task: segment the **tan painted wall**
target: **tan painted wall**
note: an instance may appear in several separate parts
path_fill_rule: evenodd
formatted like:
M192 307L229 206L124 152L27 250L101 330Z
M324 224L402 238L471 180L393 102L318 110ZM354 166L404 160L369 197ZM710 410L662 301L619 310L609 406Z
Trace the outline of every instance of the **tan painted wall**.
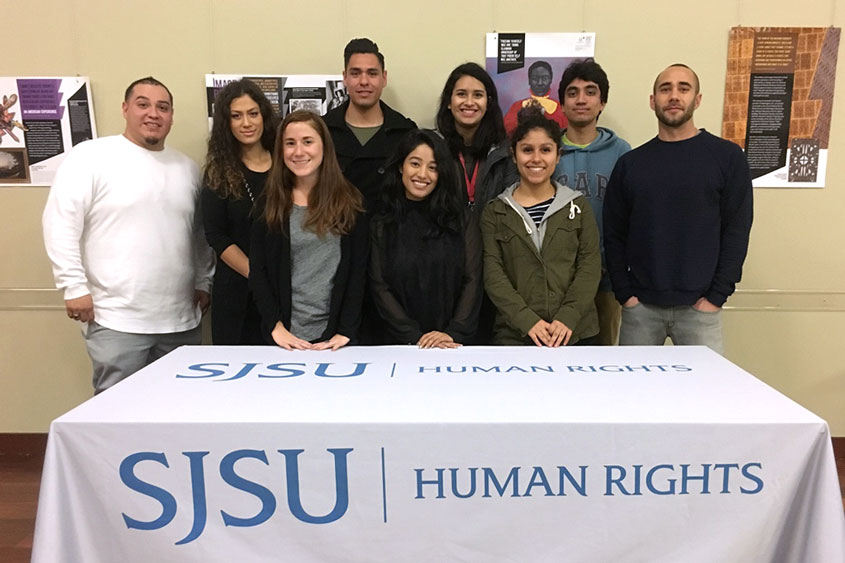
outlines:
M168 84L175 96L175 124L168 143L201 161L206 137L204 73L334 73L342 71L342 48L352 36L372 36L386 54L389 82L384 99L425 126L431 126L438 92L452 67L468 59L483 63L484 33L492 31L597 32L597 57L611 78L610 101L601 121L636 146L656 134L655 118L646 105L654 75L670 62L683 61L696 69L702 81L703 101L695 123L715 133L720 132L729 28L733 26L843 26L843 0L718 0L694 3L656 0L646 3L617 0L521 2L487 0L406 2L381 0L323 0L319 2L191 0L125 0L4 0L2 76L90 75L100 136L118 133L124 128L119 109L123 90L131 80L151 73ZM845 345L841 344L845 314L845 162L845 107L841 107L845 62L840 62L837 80L840 91L834 109L827 188L820 190L755 190L755 221L744 279L724 318L728 358L828 420L835 435L845 436ZM0 425L0 432L44 432L52 419L91 396L89 365L78 330L65 316L41 242L40 216L48 191L46 187L0 188Z

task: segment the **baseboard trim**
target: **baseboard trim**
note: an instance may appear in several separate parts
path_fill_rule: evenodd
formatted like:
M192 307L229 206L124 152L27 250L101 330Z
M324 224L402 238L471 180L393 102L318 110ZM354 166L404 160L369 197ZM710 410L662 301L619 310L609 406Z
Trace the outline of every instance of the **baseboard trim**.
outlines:
M46 449L47 439L47 433L0 433L0 461L20 461L34 459L43 458Z

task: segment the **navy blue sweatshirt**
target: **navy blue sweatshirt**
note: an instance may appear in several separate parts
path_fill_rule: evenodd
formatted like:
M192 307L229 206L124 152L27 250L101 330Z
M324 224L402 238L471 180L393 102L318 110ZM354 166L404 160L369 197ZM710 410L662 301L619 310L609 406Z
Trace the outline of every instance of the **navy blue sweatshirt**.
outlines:
M749 169L744 153L737 145L714 136L702 129L696 136L682 141L666 142L655 138L620 157L611 175L606 194L603 212L606 260L616 298L622 304L633 295L645 303L666 306L692 305L702 296L715 305L722 306L740 280L752 222L752 187Z

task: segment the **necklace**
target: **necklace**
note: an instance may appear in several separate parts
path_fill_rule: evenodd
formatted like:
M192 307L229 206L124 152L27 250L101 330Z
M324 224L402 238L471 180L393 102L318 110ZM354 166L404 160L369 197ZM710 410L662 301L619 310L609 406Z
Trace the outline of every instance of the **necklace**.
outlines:
M254 204L255 202L254 194L253 193L248 182L248 181L245 180L245 187L248 195L252 203Z

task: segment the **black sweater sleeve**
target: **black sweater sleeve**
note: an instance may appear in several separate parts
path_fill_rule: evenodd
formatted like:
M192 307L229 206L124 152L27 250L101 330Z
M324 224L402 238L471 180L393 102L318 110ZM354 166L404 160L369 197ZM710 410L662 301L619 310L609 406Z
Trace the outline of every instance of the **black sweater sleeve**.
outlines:
M337 333L349 338L351 344L357 343L357 336L361 318L363 301L366 285L369 243L368 219L366 213L359 213L354 227L349 236L349 270L338 319Z
M717 265L712 282L705 295L708 301L721 307L727 299L735 290L736 283L741 280L742 268L747 252L753 216L753 195L751 175L745 154L738 146L732 145L725 173L725 185L720 202L721 213L720 248Z
M604 242L607 268L610 276L613 290L618 301L624 304L633 294L629 277L626 250L629 225L630 207L625 189L625 155L617 161L611 174L607 187L603 208Z
M276 278L271 274L270 267L279 267L270 259L272 234L268 230L266 223L263 218L256 221L252 226L249 262L250 267L249 284L262 320L262 327L266 338L270 339L270 334L275 327L276 323L282 321L278 295L278 289L272 281Z
M406 344L416 344L423 334L418 323L410 317L394 295L385 279L385 264L383 264L383 249L385 233L384 224L374 224L371 233L371 246L369 262L369 269L370 291L379 314L384 321L392 339L399 343Z
M200 198L205 236L208 243L213 249L218 257L230 246L236 243L229 232L227 225L227 200L221 197L205 185L201 191Z

